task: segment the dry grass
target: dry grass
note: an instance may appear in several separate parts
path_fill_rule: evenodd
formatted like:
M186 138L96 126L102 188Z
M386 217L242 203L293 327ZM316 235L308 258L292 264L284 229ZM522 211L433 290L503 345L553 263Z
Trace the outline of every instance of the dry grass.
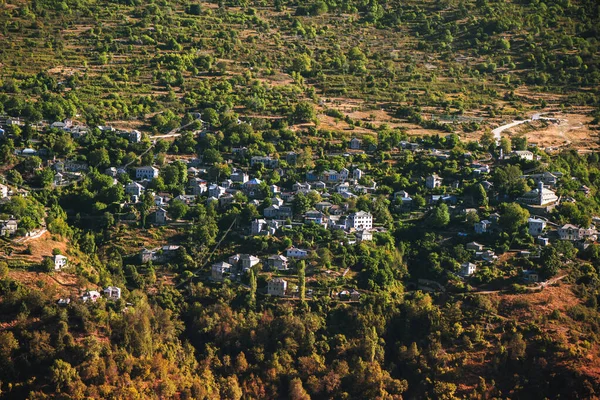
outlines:
M0 258L4 258L13 261L19 261L26 264L37 264L41 263L44 257L51 256L53 255L53 249L59 249L62 254L67 254L68 242L66 239L53 235L46 231L41 237L29 240L24 243L18 243L12 242L3 248L0 254Z

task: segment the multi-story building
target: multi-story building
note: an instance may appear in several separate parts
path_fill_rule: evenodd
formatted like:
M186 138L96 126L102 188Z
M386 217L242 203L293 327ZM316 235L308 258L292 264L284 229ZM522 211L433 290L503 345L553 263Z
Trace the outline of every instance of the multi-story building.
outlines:
M368 230L372 229L373 223L372 225L373 218L371 213L363 211L359 211L354 213L350 214L346 220L348 230L354 229L357 230Z
M159 175L159 170L156 168L152 166L142 166L144 167L140 167L136 168L136 179L140 180L142 179L146 179L150 180L158 177Z
M269 295L282 297L285 296L287 289L287 281L281 278L275 278L268 282L267 292Z

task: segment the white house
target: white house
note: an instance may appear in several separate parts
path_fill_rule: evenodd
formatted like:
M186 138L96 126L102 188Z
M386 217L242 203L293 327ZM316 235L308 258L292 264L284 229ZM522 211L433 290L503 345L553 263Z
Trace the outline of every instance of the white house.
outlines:
M528 221L528 230L530 235L535 236L539 235L542 233L546 226L546 221L536 218L529 218Z
M18 223L16 219L15 218L11 216L8 220L0 220L0 235L3 236L11 236L15 234L18 229Z
M247 182L249 180L249 176L248 174L241 171L237 171L233 173L232 173L230 177L230 179L234 182L242 183L242 184Z
M288 268L288 258L282 255L272 255L267 258L267 264L271 269L278 270L287 270Z
M493 251L489 250L483 250L485 251L477 252L475 253L475 257L481 259L485 261L492 262L496 260L498 258Z
M226 192L226 188L223 187L216 184L211 184L208 188L208 196L210 197L214 197L218 199L220 197Z
M142 179L146 179L151 180L158 177L159 175L159 170L156 168L152 166L142 166L144 167L140 167L136 168L136 179L140 180Z
M54 256L54 266L55 270L60 270L67 265L67 257L64 256L59 254Z
M514 151L511 153L513 157L519 158L519 159L532 161L534 158L534 154L530 151L524 150L520 150L518 151Z
M350 173L348 169L346 168L342 168L339 173L340 180L343 181L347 180L349 176Z
M144 190L144 186L136 182L131 182L125 186L125 193L128 195L137 196L140 197Z
M523 270L522 273L523 281L527 283L537 283L539 280L539 275L536 271L530 270Z
M101 297L101 295L98 291L92 290L90 290L85 292L81 299L84 302L90 301L95 302Z
M54 176L54 184L56 185L60 185L64 183L65 182L65 178L63 174L59 172L56 172Z
M159 207L156 212L155 215L155 223L160 224L165 224L167 221L167 210L161 207Z
M8 197L9 188L6 185L0 184L0 198L4 198Z
M438 188L436 187L441 187L442 183L442 178L437 175L438 174L432 174L434 175L427 176L426 179L426 188L431 189Z
M109 299L112 300L117 300L121 298L121 289L117 287L113 286L110 286L103 290L104 295Z
M363 171L357 168L353 172L353 179L358 180L360 180L361 179L363 175Z
M474 229L477 234L481 234L489 232L491 225L491 221L487 220L483 220L474 224Z
M372 230L363 229L362 230L358 230L356 233L356 238L357 242L368 241L372 241L373 237Z
M305 223L308 223L313 222L319 225L326 225L327 223L327 216L320 211L316 210L309 210L304 214Z
M477 268L475 264L468 262L464 262L466 263L461 264L461 268L460 275L463 276L469 276L475 273Z
M264 167L269 168L275 168L279 165L279 160L271 157L269 156L253 156L250 163L251 167L253 167L259 163L264 165Z
M346 224L347 222L347 229L368 230L372 229L372 224L373 218L371 213L363 211L358 211L358 212L350 214L347 219Z
M246 254L242 254L240 257L240 261L242 269L245 271L249 270L251 268L259 263L260 263L260 259L257 257L252 255Z
M141 142L143 136L141 132L137 130L133 130L128 133L128 140L133 143L137 143Z
M355 137L356 138L351 139L350 144L350 149L357 150L361 148L362 144L362 140L359 139Z
M335 191L338 193L342 194L343 193L348 193L350 189L350 184L347 182L346 182L338 184L335 188Z
M561 240L568 240L572 241L579 240L583 239L584 235L584 230L574 225L570 224L566 224L558 228L558 234Z
M476 242L469 242L471 243L467 243L466 248L468 250L473 250L477 252L478 251L483 251L484 247L484 245Z
M262 231L266 229L267 224L266 220L262 219L257 219L251 222L251 234L254 235L259 235Z
M326 183L336 183L340 181L340 175L337 171L333 170L329 170L324 172L323 171L322 178Z
M279 206L277 205L271 205L263 210L263 213L264 217L269 218L277 218L279 214Z
M287 281L281 278L275 278L268 282L267 292L269 295L282 297L285 296L287 288Z
M206 192L208 191L207 182L207 181L198 178L194 178L189 180L188 186L192 195L201 195Z
M211 279L215 281L223 281L231 272L231 264L224 262L219 262L214 264L213 264L211 268Z
M295 258L300 259L307 258L309 254L308 250L299 249L295 247L292 247L286 250L286 256L289 258Z

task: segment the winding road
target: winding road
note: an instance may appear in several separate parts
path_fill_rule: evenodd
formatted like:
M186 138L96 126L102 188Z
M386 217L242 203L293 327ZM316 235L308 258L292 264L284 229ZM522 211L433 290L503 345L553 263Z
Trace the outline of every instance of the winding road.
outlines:
M524 123L530 122L538 120L556 120L556 118L548 118L542 117L543 113L535 113L530 119L520 120L516 120L510 123L501 126L491 131L493 135L498 145L501 138L501 133L506 130Z

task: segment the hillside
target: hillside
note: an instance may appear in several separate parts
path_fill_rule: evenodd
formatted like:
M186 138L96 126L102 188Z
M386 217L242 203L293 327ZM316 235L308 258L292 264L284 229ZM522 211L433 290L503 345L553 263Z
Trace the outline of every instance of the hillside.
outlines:
M594 399L600 397L600 5L597 0L367 0L265 1L113 0L5 0L0 3L0 265L0 399L292 399Z
M568 109L587 115L598 102L599 71L597 29L593 16L598 14L598 3L589 0L569 2L402 2L384 2L328 4L322 1L303 5L279 1L274 4L228 3L149 3L94 1L68 2L4 2L0 15L6 45L1 51L5 113L34 121L44 118L54 121L76 116L90 123L136 120L147 130L170 130L183 113L212 107L217 110L234 109L244 116L290 116L294 104L301 100L315 101L321 121L326 113L344 121L346 115L361 110L366 117L350 117L350 127L368 121L377 126L382 122L408 127L406 119L436 129L436 123L423 124L433 116L458 115L465 121L457 126L440 125L443 130L478 131L501 120L527 114L533 109L557 111ZM165 110L150 122L143 117Z

